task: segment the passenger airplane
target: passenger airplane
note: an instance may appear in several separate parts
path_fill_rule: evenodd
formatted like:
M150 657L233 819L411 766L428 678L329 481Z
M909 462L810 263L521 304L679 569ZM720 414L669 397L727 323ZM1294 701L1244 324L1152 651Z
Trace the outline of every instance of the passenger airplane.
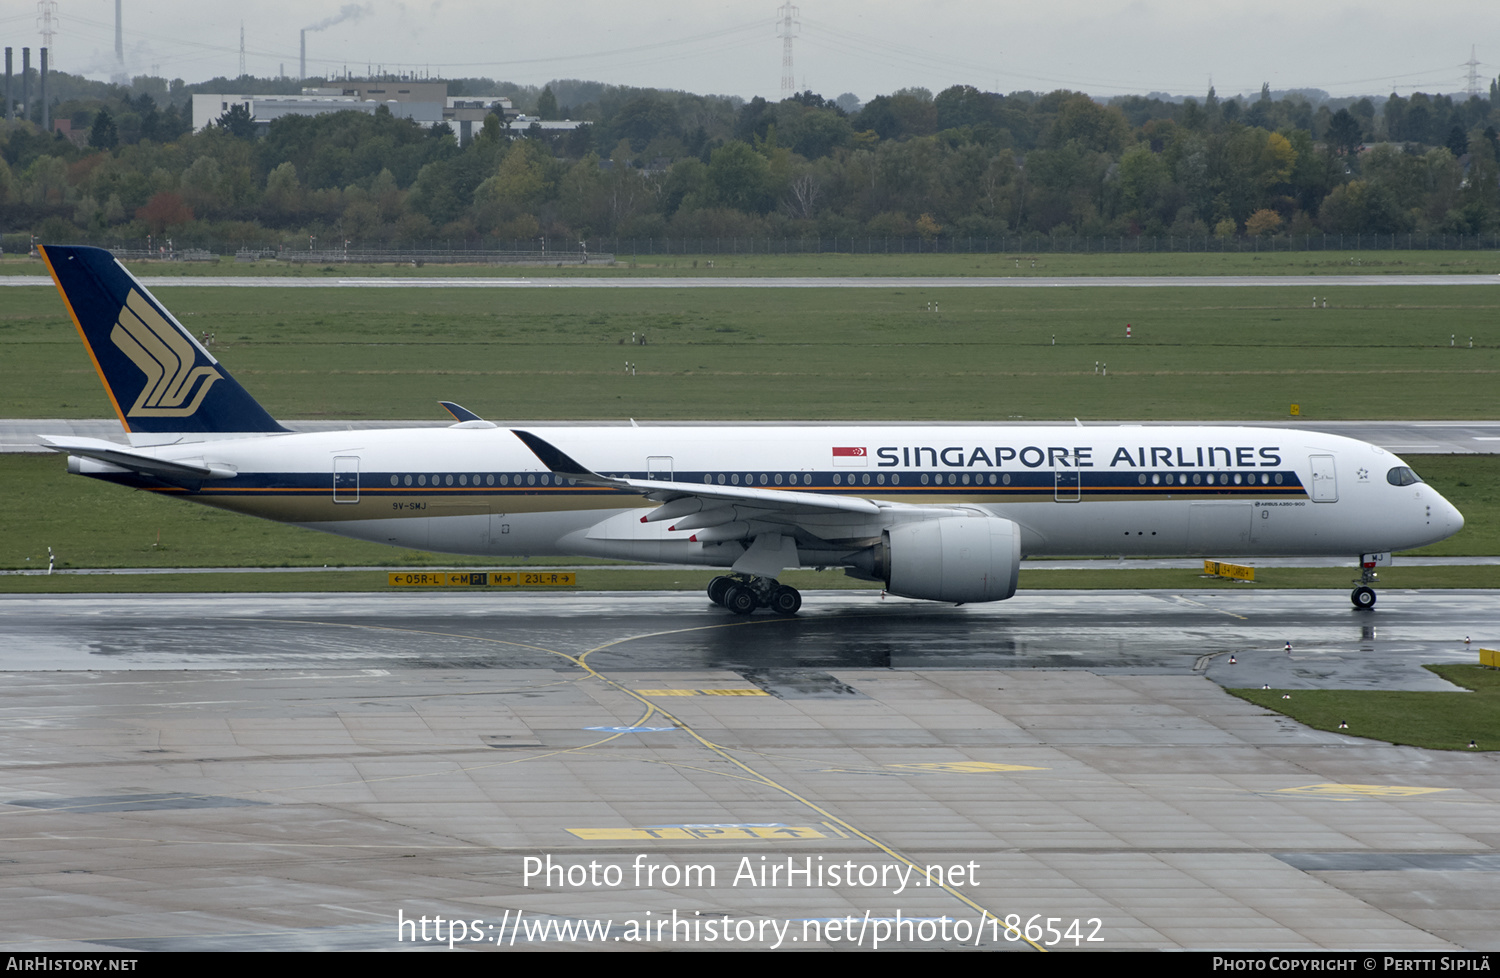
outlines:
M44 445L67 455L69 472L287 523L396 546L471 555L575 555L726 568L707 588L710 599L740 615L765 607L786 616L798 612L802 596L776 578L789 567L835 567L901 596L957 603L1004 600L1014 594L1023 556L1359 556L1363 575L1350 596L1357 609L1374 607L1373 573L1393 552L1441 541L1463 527L1463 516L1396 456L1357 440L1294 430L1225 427L829 426L694 426L502 428L446 401L457 423L446 428L291 433L278 424L147 290L103 249L47 246L43 255L128 435L129 445L88 438L43 438Z

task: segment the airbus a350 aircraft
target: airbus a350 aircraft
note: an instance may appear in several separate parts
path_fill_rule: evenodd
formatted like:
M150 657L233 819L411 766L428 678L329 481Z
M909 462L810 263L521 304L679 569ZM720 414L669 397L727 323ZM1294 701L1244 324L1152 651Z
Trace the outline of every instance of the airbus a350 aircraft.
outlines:
M1374 607L1373 573L1393 552L1441 541L1463 527L1462 515L1396 456L1354 439L1290 430L1223 427L691 426L502 428L444 401L458 422L447 428L291 433L271 418L169 312L105 250L44 246L43 255L129 437L129 445L86 438L43 438L45 445L68 455L69 472L283 522L396 546L471 555L578 555L726 568L707 590L712 601L742 615L764 606L788 616L800 608L801 594L775 579L789 567L837 567L901 596L957 603L1004 600L1014 594L1022 557L1068 555L1359 556L1364 574L1351 596L1356 609Z

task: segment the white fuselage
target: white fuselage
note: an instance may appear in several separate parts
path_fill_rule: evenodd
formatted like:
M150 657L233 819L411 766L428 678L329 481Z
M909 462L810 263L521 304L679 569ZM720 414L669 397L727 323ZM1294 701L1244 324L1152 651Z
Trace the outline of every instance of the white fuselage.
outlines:
M816 514L783 521L796 536L803 566L832 564L903 519L940 511L1002 517L1017 523L1025 556L1101 555L1346 556L1416 548L1442 539L1462 528L1462 515L1430 486L1390 476L1406 463L1378 447L1343 437L1284 429L1114 426L655 426L532 426L549 442L598 475L720 487L859 497L881 503L880 512ZM453 427L253 436L138 449L164 459L196 462L234 475L160 490L212 505L343 535L405 547L475 555L579 555L729 567L744 550L743 543L640 518L655 505L637 493L579 483L550 472L510 429L472 423ZM140 485L134 474L90 459L73 459L75 471Z

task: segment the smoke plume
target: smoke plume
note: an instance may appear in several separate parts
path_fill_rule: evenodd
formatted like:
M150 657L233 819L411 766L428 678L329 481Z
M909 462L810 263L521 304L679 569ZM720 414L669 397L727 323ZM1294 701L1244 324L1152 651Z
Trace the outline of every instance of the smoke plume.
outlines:
M338 13L317 23L304 28L305 31L320 31L347 20L355 20L372 11L372 4L368 3L359 4L349 3L342 6Z

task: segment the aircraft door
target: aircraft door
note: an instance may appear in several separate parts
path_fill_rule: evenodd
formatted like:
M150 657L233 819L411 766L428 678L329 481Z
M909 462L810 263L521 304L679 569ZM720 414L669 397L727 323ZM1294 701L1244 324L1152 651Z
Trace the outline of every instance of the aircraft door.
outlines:
M1314 455L1309 458L1312 476L1311 499L1315 502L1337 502L1338 496L1335 472L1334 457L1327 455Z
M1081 478L1078 470L1058 468L1055 472L1055 501L1062 502L1076 502L1080 501L1081 485Z
M647 479L654 481L673 481L673 456L650 456L647 460Z
M340 504L354 504L359 502L359 456L339 456L334 458L333 479L333 502Z

